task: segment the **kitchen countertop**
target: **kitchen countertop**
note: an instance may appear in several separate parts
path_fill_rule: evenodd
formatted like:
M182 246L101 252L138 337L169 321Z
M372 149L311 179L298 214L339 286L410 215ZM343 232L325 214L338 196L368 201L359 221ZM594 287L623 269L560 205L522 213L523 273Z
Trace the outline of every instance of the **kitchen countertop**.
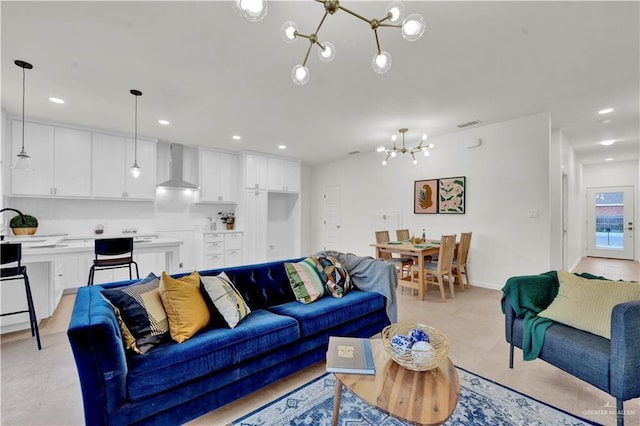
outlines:
M94 240L104 238L124 238L129 237L134 238L134 243L145 242L159 238L157 233L126 233L113 234L93 234L81 235L55 234L37 234L25 236L5 236L4 242L17 243L21 243L24 249L47 248L52 248L73 245L80 243L93 243Z

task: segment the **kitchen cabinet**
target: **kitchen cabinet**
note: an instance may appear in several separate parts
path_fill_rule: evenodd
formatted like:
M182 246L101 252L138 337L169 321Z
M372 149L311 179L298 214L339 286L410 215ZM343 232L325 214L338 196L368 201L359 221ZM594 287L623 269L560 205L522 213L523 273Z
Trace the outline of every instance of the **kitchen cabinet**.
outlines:
M296 257L300 256L301 248L301 176L301 162L274 156L263 156L250 153L243 153L240 158L245 190L242 193L242 202L238 205L237 214L238 225L244 230L244 264L250 264ZM260 182L266 178L266 184Z
M91 133L79 130L29 122L25 122L25 149L31 158L34 171L28 171L12 169L12 195L19 195L49 197L90 197L91 157ZM22 143L22 120L12 120L12 159L20 152Z
M200 188L198 202L237 203L236 195L237 169L237 156L233 154L201 149L199 151L199 180Z
M197 269L216 269L226 267L242 265L243 239L243 231L198 231L195 238L196 250L197 256L199 260Z
M120 199L153 200L155 196L157 159L156 150L156 141L138 139L137 159L143 173L136 179L128 172L135 159L135 140L123 137L105 134L93 133L93 148L92 165L93 169L92 186L92 194L94 198L113 198Z
M275 157L268 157L268 187L269 191L296 193L300 192L300 171L301 167L299 162Z
M244 180L245 188L250 189L266 190L268 186L268 157L250 153L246 153L244 156Z
M268 195L267 191L257 190L245 190L243 196L243 202L241 209L242 224L245 232L245 239L244 244L245 250L245 264L252 264L266 261L267 257L267 233L268 211Z

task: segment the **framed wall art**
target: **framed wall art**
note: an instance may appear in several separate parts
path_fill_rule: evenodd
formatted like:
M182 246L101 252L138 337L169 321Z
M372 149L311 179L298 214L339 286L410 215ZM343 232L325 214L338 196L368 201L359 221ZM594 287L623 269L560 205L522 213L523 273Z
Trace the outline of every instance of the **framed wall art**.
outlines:
M414 214L434 214L438 213L438 179L432 179L430 180L420 180L414 182Z
M464 176L462 177L453 177L438 179L438 213L453 214L465 214L465 193L466 189L465 184L466 180Z

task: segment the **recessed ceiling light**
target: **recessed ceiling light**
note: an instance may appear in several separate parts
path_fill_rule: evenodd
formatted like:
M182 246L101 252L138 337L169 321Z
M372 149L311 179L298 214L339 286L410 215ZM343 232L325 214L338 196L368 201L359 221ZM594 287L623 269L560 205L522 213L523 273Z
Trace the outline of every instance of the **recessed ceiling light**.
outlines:
M612 112L615 110L612 108L606 108L601 110L597 113L602 114L607 114Z
M599 143L604 146L609 146L614 144L616 142L613 140L604 140Z
M611 161L614 159L610 157L609 158L605 158L604 161Z
M158 120L158 123L162 125L168 125L171 123L168 121L163 119L159 119L161 120Z
M63 104L66 102L62 99L54 97L50 97L49 100L54 103L59 104Z
M237 135L233 135L232 138L232 139L237 140L241 140L241 136Z
M286 149L286 145L278 145L278 148L281 149Z

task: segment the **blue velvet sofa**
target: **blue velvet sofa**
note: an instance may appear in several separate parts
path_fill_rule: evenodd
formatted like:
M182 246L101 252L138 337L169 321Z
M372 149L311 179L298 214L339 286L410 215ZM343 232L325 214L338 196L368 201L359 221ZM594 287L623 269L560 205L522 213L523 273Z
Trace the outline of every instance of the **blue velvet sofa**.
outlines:
M329 335L371 337L391 323L385 307L387 300L378 292L353 289L341 298L326 296L308 305L296 301L286 274L283 261L223 269L253 311L234 328L207 328L183 343L167 342L142 355L128 355L123 348L120 329L112 307L100 295L100 289L130 285L135 280L80 288L77 294L67 334L72 348L80 380L86 425L163 424L180 424L202 415L325 358ZM200 275L215 275L223 270L199 271ZM375 260L384 268L394 268L393 265Z
M525 360L537 357L598 388L616 398L616 410L617 424L621 426L624 422L623 402L640 396L640 301L622 303L615 306L612 312L610 340L599 336L539 317L535 315L548 307L558 293L559 284L556 273L554 271L538 275L510 277L503 288L502 309L505 316L505 332L506 340L510 345L509 367L513 368L514 347L522 348ZM540 348L535 342L536 334L543 339ZM579 274L586 278L602 278L587 274ZM552 324L543 324L548 320Z

